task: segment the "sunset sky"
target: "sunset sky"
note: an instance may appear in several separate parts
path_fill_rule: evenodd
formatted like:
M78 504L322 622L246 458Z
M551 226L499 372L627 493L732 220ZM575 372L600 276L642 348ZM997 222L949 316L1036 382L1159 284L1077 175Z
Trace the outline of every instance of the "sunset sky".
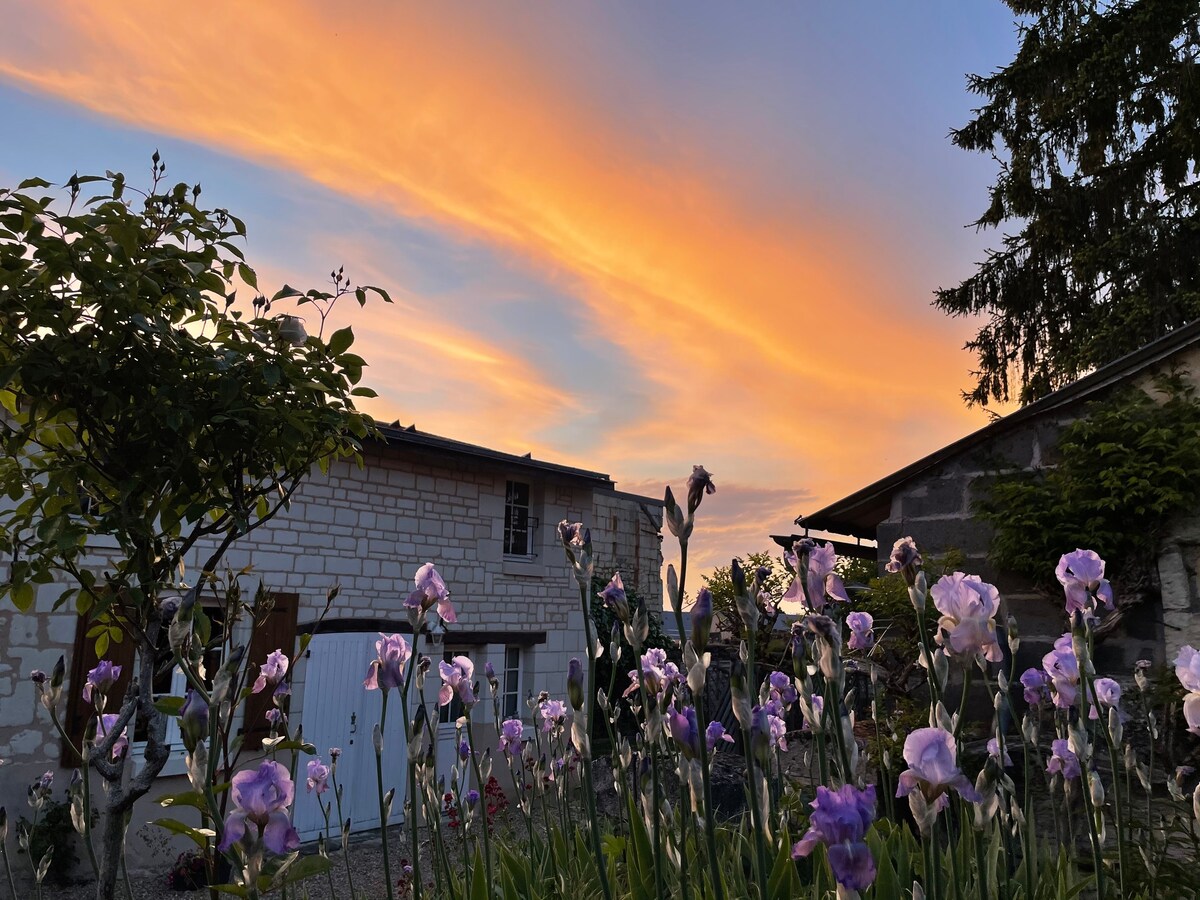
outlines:
M384 285L398 302L342 311L371 367L364 380L381 393L367 411L429 432L610 473L621 489L660 495L667 480L680 487L695 462L714 472L719 492L706 501L693 545L701 569L760 548L795 519L986 423L986 414L961 403L973 360L961 348L974 327L931 308L932 290L965 277L994 237L964 227L984 209L995 162L954 149L946 135L971 114L964 73L990 71L1011 59L1017 36L1007 8L990 0L762 3L680 2L314 2L98 3L0 1L0 186L35 174L60 183L76 171L124 170L130 183L144 182L156 147L174 178L203 184L206 204L228 207L248 223L248 255L264 285L318 286L340 264L355 281Z

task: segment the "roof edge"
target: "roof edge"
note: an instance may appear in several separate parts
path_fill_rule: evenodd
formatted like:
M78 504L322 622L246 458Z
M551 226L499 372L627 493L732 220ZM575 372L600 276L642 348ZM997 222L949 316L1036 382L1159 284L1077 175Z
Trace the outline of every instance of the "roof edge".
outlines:
M881 501L883 496L893 494L895 488L941 463L953 458L992 437L1000 435L1029 419L1081 400L1161 361L1200 337L1200 319L1178 328L1082 377L1033 403L992 422L811 514L797 516L795 525L856 535L841 518L853 507Z

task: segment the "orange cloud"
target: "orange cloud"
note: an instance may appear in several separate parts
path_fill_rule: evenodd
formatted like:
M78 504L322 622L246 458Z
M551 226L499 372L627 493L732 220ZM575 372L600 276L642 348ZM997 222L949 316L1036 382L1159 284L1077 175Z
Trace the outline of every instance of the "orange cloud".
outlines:
M788 209L748 205L694 158L637 155L644 146L521 54L518 43L435 4L367 5L354 14L307 2L209 3L203 7L133 0L119 4L70 3L23 8L24 24L0 36L0 77L142 128L170 133L293 171L366 203L502 248L580 297L590 328L635 363L646 385L644 403L606 433L589 466L656 475L666 459L703 461L746 482L813 486L825 500L982 423L958 404L955 388L965 381L966 359L952 350L966 331L924 311L906 319L898 310L926 306L926 295L897 301L895 276L905 264L864 240L864 227L821 210L805 221ZM548 374L456 326L425 319L369 341L375 383L403 379L414 342L434 341L458 361L452 369L485 386L476 405L450 373L425 372L464 406L446 410L436 427L467 439L503 445L531 426L511 413L530 403L539 422L551 421L566 402ZM900 383L935 387L942 402L918 410L937 413L932 424L915 427L916 392L898 397Z

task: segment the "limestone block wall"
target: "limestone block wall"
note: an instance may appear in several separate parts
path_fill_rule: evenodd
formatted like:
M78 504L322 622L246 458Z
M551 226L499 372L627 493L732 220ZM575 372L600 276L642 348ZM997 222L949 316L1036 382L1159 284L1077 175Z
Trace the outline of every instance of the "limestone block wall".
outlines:
M1171 664L1184 644L1200 648L1200 582L1197 577L1200 570L1200 516L1187 516L1176 522L1163 541L1157 567L1161 586L1165 635L1165 661Z
M909 483L893 496L890 516L877 529L881 565L885 562L895 539L910 534L926 555L941 555L953 549L966 555L961 569L999 587L1008 612L1017 618L1022 643L1019 658L1020 667L1040 664L1040 659L1066 629L1061 592L1042 589L1025 578L993 566L987 557L992 528L973 516L973 504L997 475L1052 466L1058 434L1078 412L1036 418L986 446L954 458ZM1148 614L1127 617L1118 633L1101 644L1097 651L1097 664L1109 671L1128 672L1137 659L1164 660L1164 635L1157 608ZM1187 601L1170 600L1185 606L1174 613L1186 617ZM1047 560L1048 573L1051 577L1057 560Z
M408 620L402 602L411 590L415 570L426 561L435 563L448 585L458 613L459 623L446 629L445 647L457 647L455 633L486 632L494 636L485 645L472 638L473 655L480 669L488 658L501 669L505 634L546 633L545 642L526 647L521 656L521 694L545 689L561 695L568 659L583 655L584 641L579 596L554 527L561 520L584 521L604 557L633 572L639 590L661 609L662 592L657 527L662 509L644 499L614 492L603 484L532 469L511 470L498 461L403 449L369 448L362 469L349 463L334 464L327 475L315 471L296 494L289 509L239 542L224 557L223 568L237 570L249 566L248 590L261 578L270 589L299 595L298 627L314 622L324 605L327 591L337 584L341 592L327 620L381 620L397 629ZM72 653L77 621L71 609L52 614L51 607L63 585L48 585L39 590L34 615L0 609L0 804L12 811L24 809L26 786L49 768L65 788L70 772L59 770L59 745L27 674L36 667L49 672L60 655ZM532 514L538 522L530 557L507 558L502 554L507 479L521 480L531 485ZM170 861L184 846L147 824L163 812L146 799L135 812L130 844L131 865L157 865ZM292 702L293 720L303 721L305 682L303 665L297 667ZM187 560L189 575L198 571L212 548L197 545ZM183 789L182 778L164 776L151 797ZM437 677L428 680L426 691L431 702L437 691ZM103 567L107 550L97 547L95 566ZM490 703L480 704L479 719L490 719ZM641 505L649 502L652 517L648 520Z

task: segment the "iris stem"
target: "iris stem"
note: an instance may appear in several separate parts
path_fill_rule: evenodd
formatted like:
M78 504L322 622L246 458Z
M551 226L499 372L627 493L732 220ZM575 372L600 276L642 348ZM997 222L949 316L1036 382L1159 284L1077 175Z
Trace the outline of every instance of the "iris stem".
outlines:
M382 693L382 706L380 722L380 739L375 748L378 799L379 805L382 851L384 872L387 889L387 896L390 900L394 899L394 886L391 873L388 838L388 817L385 800L382 759L383 741L386 725L389 690L385 689Z

